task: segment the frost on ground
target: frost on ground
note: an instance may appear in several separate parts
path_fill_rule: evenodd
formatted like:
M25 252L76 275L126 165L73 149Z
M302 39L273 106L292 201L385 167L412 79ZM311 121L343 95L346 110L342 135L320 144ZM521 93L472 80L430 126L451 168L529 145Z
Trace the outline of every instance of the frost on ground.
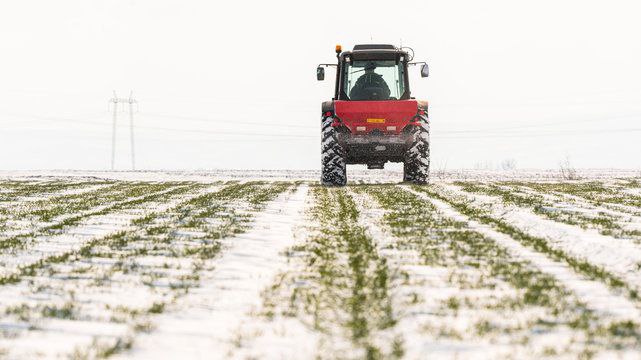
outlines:
M177 358L358 359L636 358L641 355L641 183L634 173L583 171L578 181L563 181L550 172L501 173L465 172L442 174L427 187L398 184L399 174L388 172L352 173L353 185L341 188L318 187L315 172L255 171L204 172L80 172L0 173L0 359L66 358L81 359L108 358L173 359Z

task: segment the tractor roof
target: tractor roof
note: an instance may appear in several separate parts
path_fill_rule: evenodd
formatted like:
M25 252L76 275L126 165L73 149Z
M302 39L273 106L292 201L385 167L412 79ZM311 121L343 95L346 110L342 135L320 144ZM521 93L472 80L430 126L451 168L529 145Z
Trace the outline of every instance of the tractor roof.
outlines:
M380 44L362 44L358 45L354 45L353 51L368 50L396 50L396 48L394 45Z
M381 44L362 44L360 45L355 45L352 51L346 51L341 54L342 57L349 56L356 60L391 60L396 59L399 55L403 55L407 56L407 52L397 48L393 45Z

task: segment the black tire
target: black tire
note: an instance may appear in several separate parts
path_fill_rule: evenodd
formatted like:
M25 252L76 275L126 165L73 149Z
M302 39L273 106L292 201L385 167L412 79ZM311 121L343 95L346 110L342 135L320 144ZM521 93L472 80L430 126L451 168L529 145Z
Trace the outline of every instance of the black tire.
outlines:
M427 116L421 116L420 122L420 126L414 126L411 133L412 138L412 142L405 154L404 165L404 171L403 180L407 182L411 182L415 184L427 184L429 179L430 153L429 128L429 124Z
M338 142L336 128L331 126L334 119L331 117L324 117L322 121L321 152L321 184L327 186L344 186L347 182L345 152L341 145Z

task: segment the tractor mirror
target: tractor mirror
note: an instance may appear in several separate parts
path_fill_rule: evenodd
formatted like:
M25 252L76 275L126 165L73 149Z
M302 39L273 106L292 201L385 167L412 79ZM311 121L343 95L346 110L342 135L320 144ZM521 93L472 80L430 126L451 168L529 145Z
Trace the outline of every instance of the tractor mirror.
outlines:
M325 73L324 68L319 66L317 69L317 80L319 81L323 81L325 76Z
M428 77L429 75L429 68L427 64L423 64L421 67L421 77Z

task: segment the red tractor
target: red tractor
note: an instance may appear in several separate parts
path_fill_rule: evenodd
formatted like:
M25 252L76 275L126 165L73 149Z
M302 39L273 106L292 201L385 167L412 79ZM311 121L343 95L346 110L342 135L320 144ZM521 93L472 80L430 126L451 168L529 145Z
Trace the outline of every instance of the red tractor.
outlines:
M346 164L366 164L369 169L383 169L386 162L402 162L404 166L403 180L421 185L427 183L429 172L429 133L428 106L426 101L416 100L411 96L408 77L408 66L422 64L421 77L427 77L429 73L427 64L423 62L412 62L413 50L406 48L397 48L392 45L355 45L353 50L342 52L340 45L336 47L337 64L320 64L317 69L317 80L324 80L326 67L336 67L335 91L333 99L322 103L322 132L321 145L322 167L321 181L323 185L342 186L347 183Z

